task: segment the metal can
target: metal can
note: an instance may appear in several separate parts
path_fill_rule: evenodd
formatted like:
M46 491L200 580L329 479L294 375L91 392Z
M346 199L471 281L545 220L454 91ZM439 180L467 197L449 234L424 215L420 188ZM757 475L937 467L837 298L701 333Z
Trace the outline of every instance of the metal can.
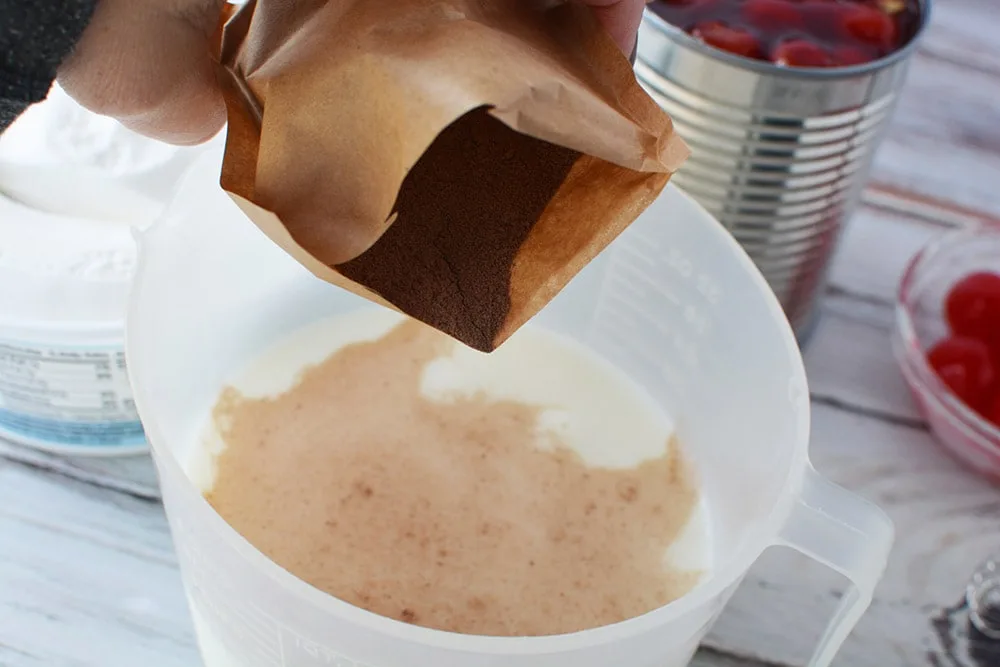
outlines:
M692 155L671 181L691 195L731 231L763 273L783 307L801 343L811 331L818 315L817 305L842 228L858 204L874 153L891 118L911 56L929 18L930 0L920 0L920 25L909 42L893 54L865 65L833 68L790 68L732 55L707 45L683 32L647 8L640 29L635 70L640 83L671 116L678 133L692 148Z

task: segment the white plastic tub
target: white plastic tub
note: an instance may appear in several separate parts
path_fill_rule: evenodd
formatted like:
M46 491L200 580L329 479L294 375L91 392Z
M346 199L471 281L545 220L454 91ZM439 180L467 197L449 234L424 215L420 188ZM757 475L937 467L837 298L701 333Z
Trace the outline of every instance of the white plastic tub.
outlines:
M0 195L0 438L58 453L81 455L119 455L146 451L146 443L132 397L124 358L124 313L136 255L132 225L118 221L100 221L41 212ZM160 209L150 201L143 206L117 209L139 222L152 220ZM113 196L107 186L102 194Z
M180 175L205 147L179 148L145 138L122 127L116 121L90 113L55 85L45 102L32 106L0 138L0 438L58 453L77 455L123 455L148 451L125 370L124 347L126 301L136 257L134 233L158 218Z

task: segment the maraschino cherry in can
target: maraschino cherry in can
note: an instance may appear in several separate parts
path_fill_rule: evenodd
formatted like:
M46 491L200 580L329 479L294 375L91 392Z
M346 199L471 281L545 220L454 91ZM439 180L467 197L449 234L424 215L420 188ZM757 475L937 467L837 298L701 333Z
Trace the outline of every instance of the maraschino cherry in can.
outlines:
M653 0L646 8L639 36L636 72L641 83L673 119L676 129L692 149L692 156L672 179L726 226L754 260L777 295L801 341L811 331L818 311L816 307L842 228L858 204L874 153L890 121L912 54L929 18L930 0Z

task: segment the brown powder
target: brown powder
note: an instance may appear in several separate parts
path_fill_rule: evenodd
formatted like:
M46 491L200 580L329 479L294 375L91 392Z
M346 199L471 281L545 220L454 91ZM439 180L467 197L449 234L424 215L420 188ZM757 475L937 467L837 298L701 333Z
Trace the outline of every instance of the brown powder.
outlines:
M418 323L406 322L376 341L352 344L305 372L296 386L276 398L248 399L227 388L214 413L227 446L217 461L217 478L206 499L234 528L279 565L318 588L362 608L409 623L458 632L489 635L549 635L605 625L647 612L683 595L697 581L697 572L673 570L664 561L665 553L689 519L698 495L678 450L672 443L665 455L624 471L589 467L566 447L542 450L533 444L538 408L513 401L493 401L482 396L444 404L422 398L419 388L423 366L448 351L454 342Z
M394 209L397 218L377 243L359 257L336 267L344 276L365 285L408 314L454 336L477 350L490 351L510 309L511 268L519 248L581 154L516 132L488 114L483 107L463 116L442 131L403 181Z

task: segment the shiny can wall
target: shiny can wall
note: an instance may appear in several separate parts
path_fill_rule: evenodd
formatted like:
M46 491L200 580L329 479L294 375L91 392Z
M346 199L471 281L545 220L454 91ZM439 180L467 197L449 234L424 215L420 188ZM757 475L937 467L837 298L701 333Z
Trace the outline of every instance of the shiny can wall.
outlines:
M692 156L672 179L726 226L755 261L779 299L801 342L811 330L817 314L817 305L842 228L858 204L875 150L885 133L908 68L909 59L928 21L930 0L921 2L921 25L916 35L900 50L881 60L854 67L800 70L734 56L701 43L647 9L640 29L636 66L638 80L673 119L676 129L692 148Z

